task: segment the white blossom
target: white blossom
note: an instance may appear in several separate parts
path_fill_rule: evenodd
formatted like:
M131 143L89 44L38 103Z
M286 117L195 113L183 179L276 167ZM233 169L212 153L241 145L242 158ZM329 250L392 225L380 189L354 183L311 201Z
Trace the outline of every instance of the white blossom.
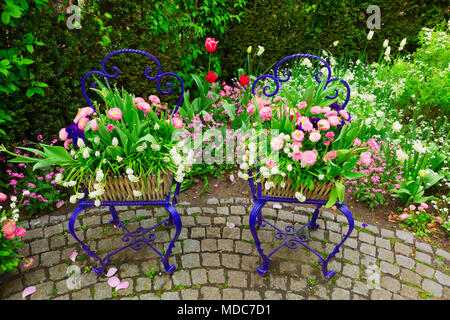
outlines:
M119 142L117 138L115 136L112 140L112 146L118 146Z

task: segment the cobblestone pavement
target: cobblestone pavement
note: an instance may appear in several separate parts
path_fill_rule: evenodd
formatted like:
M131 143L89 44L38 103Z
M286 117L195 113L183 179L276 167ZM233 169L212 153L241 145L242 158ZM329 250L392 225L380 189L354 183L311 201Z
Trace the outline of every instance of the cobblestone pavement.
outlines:
M135 299L225 299L439 299L450 299L449 252L433 247L406 231L382 229L372 225L364 226L356 220L356 228L328 268L337 272L331 280L325 279L317 263L317 256L302 248L291 250L284 247L274 254L266 276L262 277L255 270L261 263L248 228L248 214L252 204L246 199L232 199L220 200L214 198L206 200L204 207L193 207L188 203L178 204L177 209L182 217L183 229L170 261L178 266L172 277L164 273L157 254L145 245L141 251L135 251L129 248L113 256L111 267L115 266L118 270L116 276L130 284L128 288L115 291L107 284L108 277L98 277L89 268L91 261L68 231L68 215L57 216L49 215L29 222L29 230L25 238L26 243L20 253L36 260L32 267L9 276L0 286L0 298L5 299L22 299L22 292L25 287L35 285L37 290L25 299ZM121 230L112 228L108 223L111 217L106 208L100 209L94 208L81 214L83 227L77 222L77 233L81 239L104 255L121 246ZM319 221L320 228L310 233L309 245L319 252L330 252L343 236L347 227L347 222L343 215L322 209ZM267 204L263 209L263 217L282 227L288 224L298 225L307 222L312 209L298 204L282 204L282 209L275 209ZM149 227L166 216L166 211L160 208L130 208L118 207L119 216L131 231L140 226ZM156 232L156 247L161 250L167 247L169 237L174 231L174 226ZM69 291L67 284L70 273L68 269L71 264L81 269L79 287ZM260 238L268 250L275 245L271 229L259 230ZM370 270L375 280L375 285L369 285L367 279ZM78 258L73 262L68 258L73 251L78 251ZM231 228L226 225L230 222L236 226ZM379 277L379 287L377 287L377 273Z

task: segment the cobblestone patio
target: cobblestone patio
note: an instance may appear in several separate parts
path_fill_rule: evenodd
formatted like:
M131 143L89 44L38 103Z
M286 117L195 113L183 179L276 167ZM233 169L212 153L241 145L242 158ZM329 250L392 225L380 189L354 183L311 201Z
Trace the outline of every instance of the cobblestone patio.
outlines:
M356 228L328 268L337 272L331 280L325 279L317 262L318 258L307 250L301 248L290 250L284 247L274 255L266 277L260 276L255 270L262 262L253 244L248 224L248 214L252 204L246 199L232 199L220 200L213 198L207 200L203 207L193 207L188 203L179 204L177 208L182 217L183 229L170 261L178 266L172 277L164 273L157 254L146 246L138 252L129 248L113 256L111 267L115 266L118 270L116 276L130 284L128 288L115 291L107 284L108 277L103 276L98 278L89 267L91 261L68 231L68 215L56 216L48 215L29 222L29 230L25 238L26 243L20 253L36 260L32 267L9 276L0 286L0 298L22 300L22 292L25 287L35 285L37 291L25 299L96 299L161 299L165 300L176 299L334 299L450 299L449 252L432 246L408 232L391 229L381 229L374 225L362 226L363 222L355 221ZM81 239L103 254L122 246L121 235L122 231L112 228L108 223L111 217L107 210L95 208L81 214L82 228L77 221L77 233ZM309 245L318 252L329 253L342 238L348 226L345 216L322 208L319 223L319 229L310 233ZM282 204L282 209L275 209L267 205L262 212L265 219L282 228L289 224L303 224L307 222L313 209L299 204ZM140 226L149 227L166 217L166 211L160 208L130 208L118 207L119 216L131 231ZM80 266L81 274L80 289L68 290L67 282L69 265ZM169 237L174 231L174 227L156 231L156 246L160 251L167 247ZM259 230L260 238L267 250L274 247L271 229ZM367 284L367 268L380 271L379 288ZM68 258L73 251L80 253L74 263ZM231 228L226 225L230 222L236 226Z

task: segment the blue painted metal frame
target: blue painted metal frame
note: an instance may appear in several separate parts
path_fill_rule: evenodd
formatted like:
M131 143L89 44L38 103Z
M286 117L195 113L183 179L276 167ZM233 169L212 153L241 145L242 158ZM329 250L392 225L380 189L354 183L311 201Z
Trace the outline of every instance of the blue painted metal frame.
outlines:
M316 230L319 226L316 221L319 215L320 208L328 202L323 200L309 199L303 202L299 202L296 198L288 198L263 196L261 182L257 182L256 187L253 175L249 170L249 183L253 198L254 205L250 214L249 221L249 226L258 252L262 258L262 267L257 267L257 272L261 275L265 275L267 271L272 255L284 246L286 246L290 249L296 249L299 244L314 253L319 259L319 264L325 277L330 278L335 275L335 270L328 271L328 262L338 253L340 248L350 235L354 228L354 220L352 214L344 202L340 203L336 201L336 206L345 216L348 222L349 227L348 231L342 240L333 250L327 258L324 257L306 244L308 237L301 232L307 227L311 230ZM261 210L267 202L280 202L310 204L316 205L316 208L309 222L297 229L291 225L286 226L283 230L277 227L268 221L262 218ZM327 79L323 90L332 82L339 81L346 87L347 93L345 101L340 109L344 109L348 103L350 96L350 89L348 84L344 80L337 78L331 78L332 71L328 63L320 57L308 54L297 54L288 56L278 62L274 69L274 75L263 75L257 78L253 84L252 89L252 94L255 95L255 89L258 82L263 79L269 79L275 82L275 89L272 93L266 91L272 88L268 85L263 87L263 94L268 97L274 96L281 89L281 83L288 81L291 75L289 71L284 71L283 74L286 77L282 79L278 76L279 68L285 61L296 58L307 58L317 60L323 63L326 67L328 71ZM268 226L275 230L275 239L279 240L283 240L281 244L268 254L264 253L257 233L257 229ZM320 71L315 74L315 79L319 84L323 81L319 77L323 73ZM325 97L331 100L337 98L340 93L335 88L335 95ZM259 166L257 169L256 180L259 180Z
M142 243L146 244L156 252L161 257L161 261L167 273L172 274L176 268L175 264L169 265L169 258L172 252L174 246L181 232L182 224L180 217L174 206L177 202L177 197L180 191L181 183L177 183L173 196L171 200L172 193L171 190L165 199L148 201L147 200L125 201L102 201L100 207L108 207L112 216L110 223L116 228L121 228L126 232L122 237L122 241L126 244L119 249L106 255L104 258L100 258L89 246L82 242L76 234L74 228L77 218L82 211L90 207L94 207L94 201L86 201L88 192L86 188L84 198L78 202L78 206L71 215L69 222L69 231L76 241L80 243L84 251L91 257L97 259L99 263L99 267L93 267L94 272L98 275L104 274L105 269L111 262L110 257L129 247L136 251L142 249ZM135 53L148 57L156 63L158 69L156 76L151 76L153 69L149 67L145 69L144 76L149 80L156 80L156 86L158 91L164 95L168 95L172 93L174 89L174 85L169 82L164 83L167 90L161 89L161 82L162 78L170 76L175 78L180 82L181 92L176 107L172 114L176 113L183 100L184 92L184 84L181 78L176 74L169 72L162 73L161 65L156 57L144 51L132 49L123 49L109 53L103 60L101 65L102 71L95 70L87 72L83 77L81 83L81 88L84 96L89 106L95 110L94 106L87 94L85 84L88 77L95 74L105 78L108 83L111 79L115 79L119 74L119 69L115 66L111 67L114 73L110 74L105 70L105 66L108 59L113 56L122 53ZM165 208L168 212L168 218L149 228L138 227L134 232L130 231L120 220L115 208L117 206L159 206ZM174 225L176 229L175 233L164 254L154 247L152 243L156 238L154 230L161 225L167 226ZM172 189L173 179L173 175L172 177L170 190ZM93 87L97 84L94 82Z

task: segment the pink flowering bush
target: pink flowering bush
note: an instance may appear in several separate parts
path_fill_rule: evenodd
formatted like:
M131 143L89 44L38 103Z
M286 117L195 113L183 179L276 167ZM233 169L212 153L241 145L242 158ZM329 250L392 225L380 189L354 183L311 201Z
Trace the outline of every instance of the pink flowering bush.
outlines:
M362 143L361 146L369 145L372 159L368 165L361 160L357 162L353 171L359 173L366 175L357 179L350 179L347 184L348 191L352 193L352 197L358 202L362 202L367 204L372 209L380 205L383 205L391 194L391 190L400 188L400 182L405 181L403 177L403 166L398 163L390 161L386 161L386 157L393 158L395 155L395 149L392 145L387 148L389 155L386 155L384 150L379 147L385 145L385 141L376 141L371 139L370 142Z
M16 163L7 163L6 157L2 156L0 161L6 165L7 169L5 170L7 187L10 193L23 199L18 205L22 206L23 212L28 214L23 218L29 218L33 215L50 210L54 210L57 203L61 203L66 195L63 188L56 184L55 177L57 173L62 172L62 169L56 170L51 167L42 168L34 171L30 165L22 162ZM40 157L39 155L26 151L15 148L15 152L24 157ZM30 146L29 142L23 141L25 146ZM43 142L42 138L39 134L38 141ZM54 140L52 144L57 141Z
M23 201L12 194L10 197L10 210L4 210L2 205L8 198L6 194L0 192L0 275L9 272L15 272L19 265L20 260L24 258L24 267L27 268L35 261L32 259L26 259L16 251L24 244L21 240L26 234L26 229L18 222L19 218L19 210L24 206L19 204Z
M402 213L397 217L401 221L400 225L404 227L413 232L420 237L425 237L429 235L434 227L436 222L438 222L439 216L437 220L426 210L430 208L426 203L422 203L419 205L409 205L408 207L404 208Z

